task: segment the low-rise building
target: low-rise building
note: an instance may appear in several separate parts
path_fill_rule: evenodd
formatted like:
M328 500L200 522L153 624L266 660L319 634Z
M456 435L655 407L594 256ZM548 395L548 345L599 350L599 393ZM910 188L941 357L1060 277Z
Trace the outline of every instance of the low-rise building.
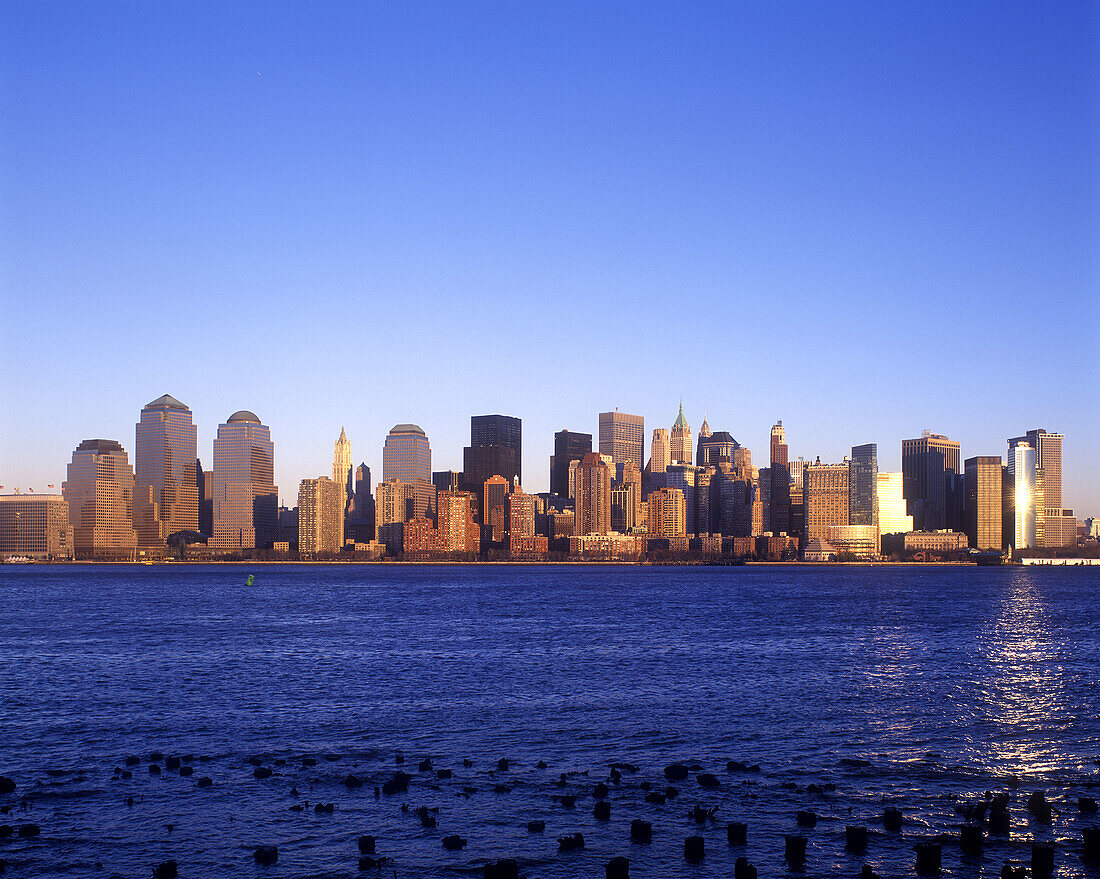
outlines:
M35 559L52 560L72 559L74 554L74 531L69 519L69 506L61 495L13 495L0 495L0 558L19 556Z

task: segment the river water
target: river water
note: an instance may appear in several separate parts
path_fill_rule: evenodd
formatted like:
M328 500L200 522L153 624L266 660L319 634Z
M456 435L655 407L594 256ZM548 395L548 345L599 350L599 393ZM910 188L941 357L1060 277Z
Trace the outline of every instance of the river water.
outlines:
M11 876L148 877L156 863L175 858L181 877L481 876L487 861L514 856L527 877L602 877L609 858L626 856L634 877L732 876L735 857L746 856L764 876L785 875L784 834L808 837L806 876L856 876L867 862L883 877L913 874L915 843L943 835L943 874L997 877L1006 858L1029 861L1032 840L1055 842L1056 876L1100 876L1081 860L1082 828L1100 823L1077 808L1078 796L1100 797L1100 569L932 567L241 566L158 566L33 566L0 568L0 772L18 785L0 799L15 835L0 841ZM983 856L963 855L957 843L960 805L988 791L1012 795L1012 834L987 839ZM356 839L371 833L390 866L360 871ZM1049 826L1028 817L1026 798L1041 789L1060 811ZM845 825L867 825L871 839L864 855L845 851ZM413 776L406 793L374 793L399 768ZM158 760L159 775L149 772L153 753L189 758L190 777ZM900 835L882 828L883 805L900 807L906 820ZM636 817L653 823L652 843L632 843L629 824ZM702 835L706 857L697 864L684 860L684 839ZM260 843L279 846L278 863L261 868L251 854ZM594 817L596 783L608 782L609 821ZM728 845L726 823L748 823L747 846ZM662 769L675 761L695 766L686 780L667 782ZM559 836L583 832L584 849L559 853ZM437 827L425 828L414 812L419 805L436 809ZM645 797L672 784L680 794L660 805ZM455 833L468 840L463 851L445 851L441 839ZM815 811L817 827L798 828L796 811ZM759 765L760 772L727 771L730 759ZM698 784L699 769L717 776L717 790ZM701 824L689 814L696 805L716 812ZM610 763L634 764L613 783ZM17 835L30 822L42 828L34 839ZM250 756L273 773L259 780ZM546 821L544 833L527 832L534 819Z

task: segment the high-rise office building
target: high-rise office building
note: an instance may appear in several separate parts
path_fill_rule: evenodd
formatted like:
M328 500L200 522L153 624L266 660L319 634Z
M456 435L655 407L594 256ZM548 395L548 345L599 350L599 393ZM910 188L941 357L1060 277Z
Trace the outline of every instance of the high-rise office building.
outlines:
M698 530L697 515L698 508L697 493L697 483L698 477L702 472L702 468L693 465L672 463L668 468L665 475L665 487L680 490L684 497L685 509L686 532L689 536L696 534Z
M331 554L339 553L344 543L345 491L343 485L326 477L314 479L303 479L300 484L298 499L298 551L304 555Z
M569 497L568 477L570 462L579 461L588 453L592 451L592 434L563 430L554 434L554 452L550 460L550 492L561 497Z
M1003 528L1006 533L1008 547L1015 550L1034 548L1038 546L1036 527L1036 504L1040 497L1037 491L1037 476L1041 473L1036 466L1037 458L1036 450L1026 441L1016 438L1009 447L1008 458L1002 490L1003 516Z
M1039 428L1027 431L1024 436L1008 439L1010 453L1015 444L1025 442L1035 451L1036 463L1036 494L1034 498L1034 508L1036 539L1036 547L1057 548L1076 545L1075 526L1067 529L1060 528L1061 520L1068 516L1072 518L1071 512L1062 509L1062 448L1064 435ZM1047 522L1049 518L1051 526L1048 533Z
M575 478L575 510L574 535L608 534L611 526L611 468L598 453L587 453L577 468Z
M435 501L435 489L432 480L430 443L424 431L416 424L397 424L390 432L383 447L383 481L396 480L413 485L415 490L415 516L421 518L427 515Z
M505 448L511 450L512 468L505 472L498 471L497 475L503 476L513 486L517 481L522 485L522 420L516 417L496 414L471 417L471 448Z
M507 498L512 487L508 480L500 476L492 476L485 480L481 488L481 523L487 540L493 542L500 542L504 539Z
M346 495L345 506L345 513L349 510L354 489L353 476L353 467L350 442L347 440L344 428L342 426L340 437L335 441L334 448L333 470L332 481L343 489Z
M960 473L960 443L926 430L919 439L902 440L902 453L903 493L906 500L908 514L912 516L916 530L929 531L957 528L962 525L953 518L957 505L957 478Z
M377 484L375 496L375 537L382 540L381 529L386 526L403 523L416 517L417 485L395 479L388 479Z
M674 423L671 433L671 458L673 462L691 464L693 451L691 430L684 415L681 401L678 415Z
M62 495L67 505L72 528L75 558L124 560L133 558L137 544L133 521L134 474L125 451L117 441L102 439L90 439L79 444L67 469L67 478L62 486Z
M878 481L877 444L871 443L852 447L850 460L849 497L849 513L850 525L878 525Z
M478 553L480 546L480 528L474 520L473 511L473 497L469 492L447 490L439 492L437 496L437 530L440 551L449 554L458 554L470 557Z
M74 554L74 529L70 521L68 504L60 494L12 494L0 496L0 559L12 556L48 560L61 560L72 559Z
M672 461L670 436L667 428L654 428L651 440L651 456L645 471L651 473L664 473Z
M464 448L462 486L464 490L479 493L486 480L494 476L499 476L510 485L514 484L516 469L514 458L514 450L508 446L473 446Z
M834 464L821 464L819 459L813 464L803 468L803 487L805 514L805 532L804 547L816 540L827 541L829 526L849 526L850 467L848 463Z
M649 514L648 519L650 536L658 538L672 538L687 536L686 511L686 504L683 492L676 488L665 488L652 492L648 498Z
M197 433L190 408L172 396L165 394L145 406L136 425L134 511L134 526L139 546L148 547L164 546L169 535L185 530L199 531L199 491L197 467Z
M1003 537L1002 512L1003 465L1000 456L977 456L964 460L964 481L965 491L964 514L965 529L970 547L981 550L1001 549Z
M903 475L899 472L878 472L877 477L877 499L879 519L879 530L882 535L907 533L913 531L913 518L908 514L903 491Z
M610 456L615 465L635 461L641 468L644 464L644 420L642 416L628 414L617 410L599 414L599 450L601 454Z
M352 537L359 542L369 542L375 538L375 512L371 471L368 465L363 462L355 468L353 479L353 489L345 527L345 537Z
M770 481L770 508L769 525L773 534L790 533L790 474L788 462L788 448L785 438L785 431L780 420L771 428L769 445L770 453L769 477Z
M278 490L274 483L274 448L269 429L251 411L241 410L230 416L226 423L219 425L213 445L213 536L209 546L221 550L267 548L274 542L277 528Z

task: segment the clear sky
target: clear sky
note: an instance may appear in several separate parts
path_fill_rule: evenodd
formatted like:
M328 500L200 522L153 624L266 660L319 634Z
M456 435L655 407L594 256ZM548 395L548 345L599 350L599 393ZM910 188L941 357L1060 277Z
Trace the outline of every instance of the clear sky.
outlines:
M117 438L132 453L139 408L167 391L193 408L205 467L218 423L245 407L272 427L280 495L293 505L301 477L330 473L334 441L344 425L355 456L379 472L384 435L398 421L422 424L432 441L434 469L459 468L472 414L501 412L524 419L524 488L545 491L554 430L597 431L597 412L616 407L646 416L646 434L673 421L681 395L689 422L729 431L764 463L770 424L782 418L793 456L839 461L854 443L878 442L882 469L899 469L901 440L929 428L961 441L963 456L1004 453L1006 438L1037 426L1065 433L1065 503L1082 515L1100 514L1100 172L1097 3L594 3L92 3L1 0L0 38L0 484L59 488L74 446L85 437Z

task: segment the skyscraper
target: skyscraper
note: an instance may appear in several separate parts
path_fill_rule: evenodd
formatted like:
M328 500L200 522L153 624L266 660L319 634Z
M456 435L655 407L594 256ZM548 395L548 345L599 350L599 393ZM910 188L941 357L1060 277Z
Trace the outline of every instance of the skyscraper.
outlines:
M649 511L649 534L657 538L671 538L687 536L685 499L682 491L676 488L663 488L651 493L648 499Z
M351 445L347 439L344 428L342 426L340 437L335 441L334 448L333 473L332 480L345 494L345 512L347 511L353 490Z
M136 425L134 511L134 526L139 546L147 547L164 546L168 535L184 530L199 531L199 494L197 464L197 433L190 408L166 393L145 406Z
M73 529L73 544L76 558L125 560L133 558L137 543L133 525L134 474L125 451L117 441L102 439L90 439L79 444L67 469L67 478L61 487Z
M561 497L569 497L568 480L569 466L572 461L579 461L588 453L592 451L592 434L562 430L554 434L554 452L550 460L550 492Z
M671 458L673 462L692 464L692 440L691 431L684 415L681 401L678 415L674 423L671 434Z
M703 457L703 448L706 440L711 436L711 431L705 415L699 431L697 442L697 452L695 462L701 466L705 463Z
M788 463L788 447L785 440L785 432L780 420L772 428L770 434L770 465L769 469L770 489L770 513L769 520L770 530L775 534L788 533L790 529L790 473Z
M241 410L230 416L226 423L220 424L213 445L213 539L209 542L212 548L224 550L269 547L275 538L278 512L278 491L273 481L274 448L269 429L251 411Z
M1064 516L1070 514L1062 509L1062 446L1065 435L1049 432L1041 428L1027 431L1024 436L1009 439L1010 454L1014 444L1025 442L1036 452L1036 483L1034 503L1036 546L1050 548L1076 545L1075 526L1065 529L1059 527ZM1051 528L1047 527L1049 518Z
M879 472L877 476L877 499L879 514L879 530L882 535L907 533L913 530L913 519L906 511L906 504L903 492L903 475L899 472Z
M852 447L850 465L849 492L849 525L878 525L878 479L877 444L872 443Z
M818 539L828 541L828 526L846 526L850 524L849 517L849 463L821 464L819 459L813 464L803 468L803 486L805 513L805 537L803 547Z
M977 456L964 460L964 479L965 491L964 514L965 530L971 548L982 550L1001 549L1003 537L1002 512L1003 467L1000 456Z
M742 449L741 445L726 431L720 431L712 433L708 432L706 437L700 436L698 442L698 453L697 464L702 467L715 466L721 461L725 460L735 464L738 450Z
M670 436L667 428L655 428L651 440L651 454L649 463L646 468L648 473L664 473L672 461Z
M640 466L644 466L644 417L621 412L617 410L599 414L599 450L601 454L610 456L615 464L622 464L632 460Z
M1008 547L1015 550L1037 547L1036 520L1036 502L1037 452L1030 444L1017 438L1010 444L1003 488L1002 502L1004 506L1003 527L1006 533Z
M344 516L345 490L341 484L326 477L314 479L303 479L300 484L298 499L298 551L304 555L331 554L339 553L344 543Z
M957 527L962 524L954 521L952 513L956 505L952 495L960 469L960 443L926 430L919 439L902 440L902 457L903 489L908 514L912 516L916 530L931 531Z
M74 530L70 520L68 504L60 494L11 494L0 496L0 560L10 556L20 556L51 560L72 559L74 551Z
M497 471L497 475L502 475L512 486L518 481L522 484L522 420L516 417L496 414L471 417L471 448L502 448L511 450L511 469L506 472Z
M584 457L576 471L574 535L609 534L611 519L611 469L598 453L588 453Z
M397 424L391 430L383 447L383 481L397 480L414 486L416 498L414 504L416 518L425 516L435 500L435 488L432 482L430 443L425 433L417 424Z

